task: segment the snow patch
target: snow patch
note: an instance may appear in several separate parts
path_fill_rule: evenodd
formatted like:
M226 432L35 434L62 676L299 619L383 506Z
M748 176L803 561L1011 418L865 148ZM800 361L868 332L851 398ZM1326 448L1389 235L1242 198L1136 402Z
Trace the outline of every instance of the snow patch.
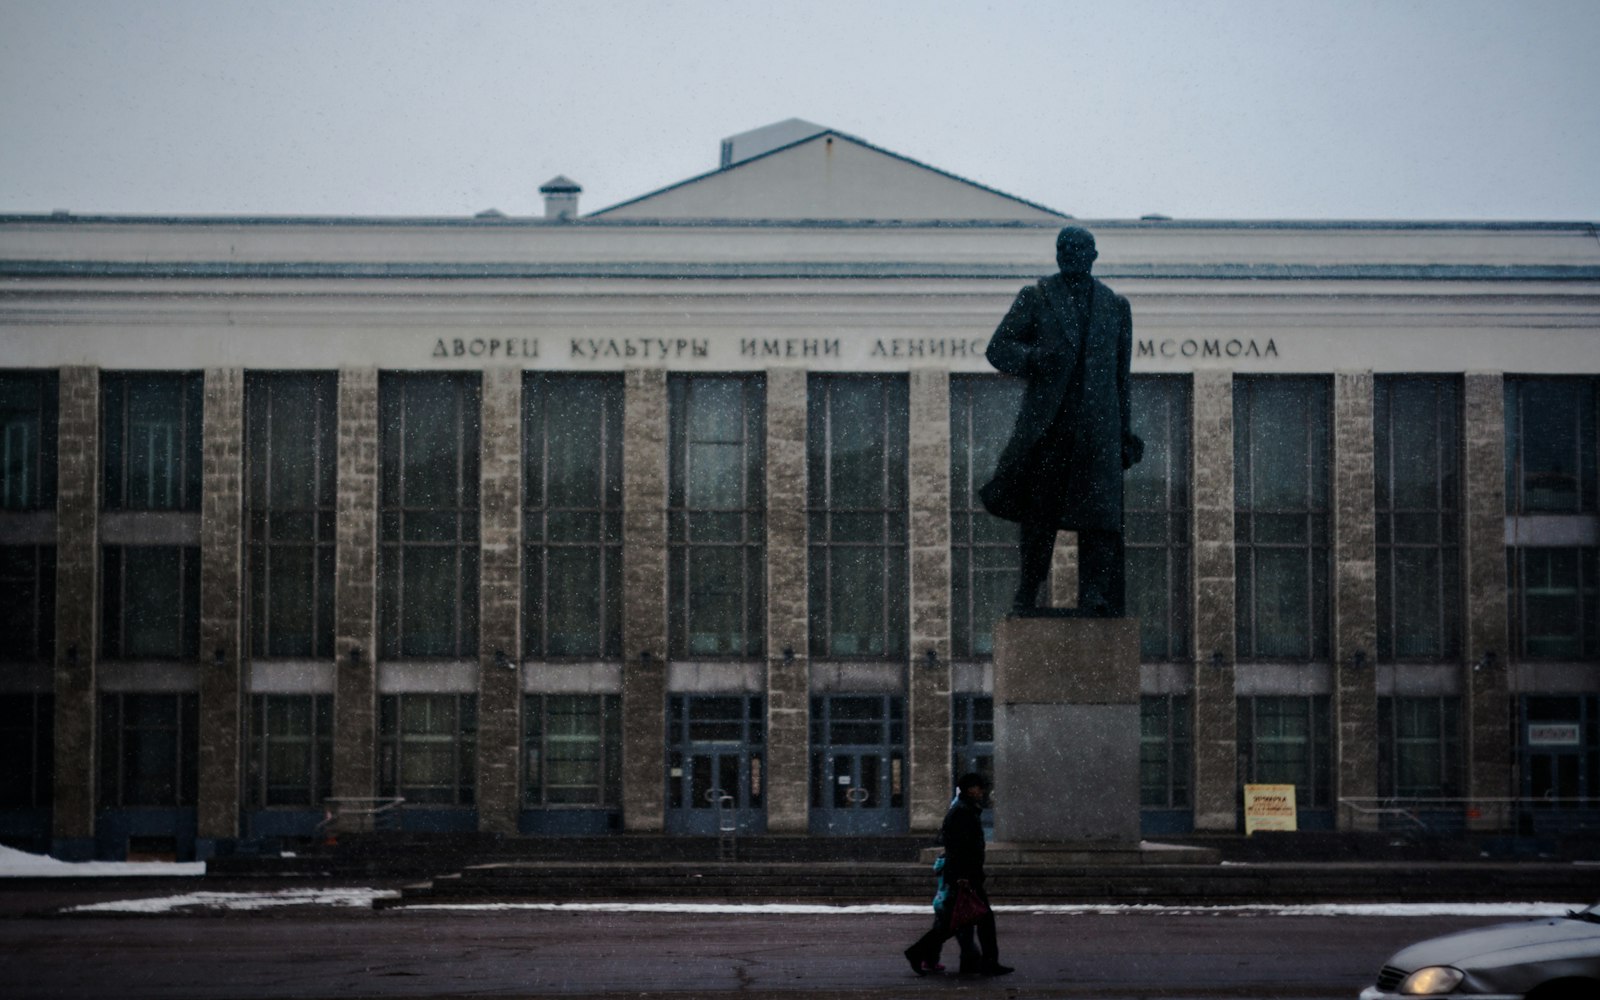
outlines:
M0 877L62 877L69 878L92 877L157 876L196 876L205 874L206 866L204 862L67 862L44 855L36 855L0 845Z
M399 896L398 891L367 888L342 888L338 889L291 889L268 892L197 892L154 898L115 900L63 908L60 913L129 913L156 914L199 908L239 911L249 911L288 906L317 906L370 908L375 899Z

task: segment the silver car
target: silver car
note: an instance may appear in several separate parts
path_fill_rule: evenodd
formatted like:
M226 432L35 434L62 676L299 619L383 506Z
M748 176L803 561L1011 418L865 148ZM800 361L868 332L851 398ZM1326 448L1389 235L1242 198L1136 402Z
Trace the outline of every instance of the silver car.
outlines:
M1396 953L1382 969L1376 985L1361 992L1361 1000L1386 1000L1397 997L1424 996L1467 996L1502 1000L1595 1000L1600 997L1600 903L1562 917L1507 923L1447 935L1412 945Z

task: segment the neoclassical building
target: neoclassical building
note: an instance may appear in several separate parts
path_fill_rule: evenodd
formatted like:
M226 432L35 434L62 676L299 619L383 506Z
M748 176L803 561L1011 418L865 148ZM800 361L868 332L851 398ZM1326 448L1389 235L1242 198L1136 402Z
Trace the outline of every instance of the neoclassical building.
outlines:
M932 830L949 799L952 771L984 766L992 749L991 636L1014 584L1014 529L976 504L1021 393L984 362L986 340L1019 287L1050 270L1061 214L830 130L794 120L725 140L717 170L589 215L565 176L545 185L546 218L232 218L0 216L0 746L0 841L69 856L207 855L312 834L328 807L403 798L406 828L547 836L614 831L708 835L729 815L745 834L861 834ZM1157 219L1088 221L1102 252L1095 272L1133 303L1136 424L1149 449L1126 482L1131 603L1141 621L1143 827L1154 834L1237 830L1245 781L1294 783L1303 827L1360 828L1395 806L1437 825L1537 833L1594 822L1600 814L1600 244L1595 223L1206 222ZM1054 571L1057 594L1073 594L1073 547L1064 535Z

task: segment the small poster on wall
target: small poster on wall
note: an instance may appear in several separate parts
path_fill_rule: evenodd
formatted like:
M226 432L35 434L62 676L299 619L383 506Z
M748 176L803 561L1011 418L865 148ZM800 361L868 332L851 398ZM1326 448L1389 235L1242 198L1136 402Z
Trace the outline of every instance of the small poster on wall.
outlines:
M1297 820L1295 786L1291 784L1246 784L1244 790L1245 832L1247 836L1259 830L1282 831L1297 831Z

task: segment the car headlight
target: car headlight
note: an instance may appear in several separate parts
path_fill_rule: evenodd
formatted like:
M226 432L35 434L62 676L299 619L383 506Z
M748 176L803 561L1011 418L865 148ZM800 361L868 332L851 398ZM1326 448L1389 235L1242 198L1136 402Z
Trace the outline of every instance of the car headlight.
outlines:
M1461 970L1444 966L1431 966L1416 970L1404 979L1400 986L1400 993L1406 995L1435 995L1451 992L1463 980L1464 974Z

